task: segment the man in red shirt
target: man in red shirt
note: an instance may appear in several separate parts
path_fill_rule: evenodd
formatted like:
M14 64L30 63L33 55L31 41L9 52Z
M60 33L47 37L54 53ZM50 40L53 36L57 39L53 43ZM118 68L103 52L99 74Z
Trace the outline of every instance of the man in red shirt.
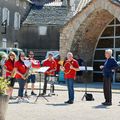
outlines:
M31 86L31 95L36 95L34 92L34 86L36 79L36 78L35 74L32 73L28 78L26 83L25 90L25 96L27 96L28 83L32 82L30 83L32 83ZM29 60L32 64L31 68L33 69L36 68L36 69L40 68L40 62L34 59L34 55L33 51L30 51L29 54Z
M46 67L50 67L45 74L45 77L43 91L43 95L46 94L47 84L49 76L54 76L55 74L55 70L56 72L57 67L56 63L53 57L53 54L51 53L49 53L48 57L45 61L44 59L43 66Z
M73 54L70 52L68 52L67 55L67 59L64 64L61 68L62 71L64 71L64 76L67 83L68 91L69 100L64 103L73 104L74 100L74 81L76 77L76 71L79 71L79 66L78 62L74 59L73 58Z

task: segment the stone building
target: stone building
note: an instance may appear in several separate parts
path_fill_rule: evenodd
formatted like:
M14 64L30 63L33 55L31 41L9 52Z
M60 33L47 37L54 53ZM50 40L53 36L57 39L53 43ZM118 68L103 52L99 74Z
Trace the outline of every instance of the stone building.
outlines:
M19 33L18 40L20 48L25 49L28 51L31 50L33 50L35 54L36 58L41 60L45 58L44 57L46 53L46 51L51 50L57 50L58 52L59 48L60 28L62 28L65 23L66 21L67 23L66 16L69 16L69 9L67 5L67 1L66 0L60 1L62 0L44 0L38 1L40 0L34 0L32 4L31 10L25 21L24 21L21 29ZM34 45L33 43L34 40Z
M71 51L76 55L78 54L86 61L87 65L95 67L93 72L88 72L88 75L84 77L89 81L102 81L102 73L99 68L100 65L102 65L105 59L104 56L104 50L110 47L113 51L113 56L117 59L115 60L120 60L120 1L118 0L81 0L80 2L84 1L86 5L85 6L84 8L81 8L82 4L79 4L73 16L64 26L61 30L60 33L60 50L62 58L66 57L66 52ZM113 80L113 82L120 82L120 77L119 73L115 73Z
M18 33L19 29L20 31L21 24L24 20L28 14L30 9L30 5L28 1L27 3L27 0L0 0L0 47L11 47L18 46L18 43L16 37Z
M85 74L83 80L88 80L89 82L94 81L102 81L102 73L99 68L99 65L103 64L104 60L104 50L110 47L113 51L113 56L119 61L120 47L120 14L119 16L120 10L120 4L119 0L61 0L57 0L57 4L55 0L48 1L50 0L32 0L32 5L31 10L27 18L23 23L21 28L19 32L16 36L16 38L21 48L30 50L31 49L35 51L38 58L42 57L41 52L45 52L48 50L60 50L61 56L63 60L68 51L72 51L76 55L80 55L84 60L88 66L93 66L94 70ZM115 82L120 82L119 73L115 73L113 80Z

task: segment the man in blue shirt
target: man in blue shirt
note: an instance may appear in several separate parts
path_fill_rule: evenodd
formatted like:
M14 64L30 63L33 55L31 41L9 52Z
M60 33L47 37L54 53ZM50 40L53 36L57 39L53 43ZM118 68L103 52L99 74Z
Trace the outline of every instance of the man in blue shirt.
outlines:
M100 68L101 69L103 70L103 74L104 78L103 79L104 85L103 86L104 94L105 102L101 104L106 105L112 105L112 96L111 85L111 81L113 77L113 74L115 70L118 66L117 62L112 56L112 51L113 50L109 49L105 51L105 56L106 60L104 64L105 65L101 65Z

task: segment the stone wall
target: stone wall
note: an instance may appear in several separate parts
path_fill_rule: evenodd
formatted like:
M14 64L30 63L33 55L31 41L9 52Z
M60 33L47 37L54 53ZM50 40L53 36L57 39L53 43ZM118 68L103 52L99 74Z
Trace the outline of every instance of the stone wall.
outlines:
M120 17L120 14L119 16L120 11L120 7L114 4L113 4L108 0L93 0L89 5L80 12L75 15L61 30L60 39L60 50L62 58L64 58L65 57L67 52L70 51L72 51L75 55L78 54L88 63L86 64L91 66L93 65L93 61L94 53L96 47L97 41L100 35L105 28L106 26L113 18L114 17L118 18L119 21ZM89 81L92 81L92 73L87 76L84 76L89 78Z
M19 30L15 30L14 27L14 16L15 12L19 12L21 16L21 19L23 19L25 14L26 14L26 12L30 7L29 8L29 4L30 3L26 2L26 7L24 7L24 2L26 1L20 1L19 6L16 5L16 0L10 0L4 1L6 0L0 0L0 15L1 13L0 21L0 47L2 47L2 38L7 38L7 47L14 47L14 46L13 42L14 43L16 39L16 35ZM1 34L2 31L4 31L4 29L1 25L2 21L2 12L3 8L7 8L8 9L10 14L9 15L9 26L6 27L7 31L6 30L6 34L2 35L4 34Z

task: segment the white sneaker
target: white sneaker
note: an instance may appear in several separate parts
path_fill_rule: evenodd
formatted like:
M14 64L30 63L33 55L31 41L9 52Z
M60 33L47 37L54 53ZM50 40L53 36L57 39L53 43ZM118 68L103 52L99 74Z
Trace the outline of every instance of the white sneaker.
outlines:
M18 97L15 101L17 103L21 103L22 102L22 98Z
M28 99L22 98L22 103L30 103Z

